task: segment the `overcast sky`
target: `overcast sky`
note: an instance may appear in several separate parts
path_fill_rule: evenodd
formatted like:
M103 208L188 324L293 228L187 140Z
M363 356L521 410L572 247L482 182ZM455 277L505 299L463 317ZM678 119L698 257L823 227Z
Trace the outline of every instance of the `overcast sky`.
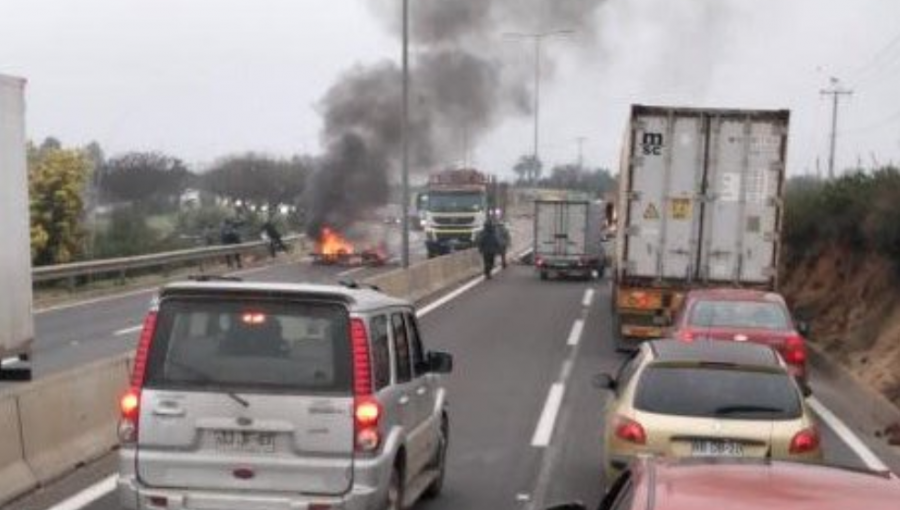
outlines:
M0 0L0 72L28 78L28 131L33 140L52 135L71 145L97 140L109 155L128 150L163 150L200 166L224 154L254 150L280 155L320 151L318 101L346 69L398 57L400 46L366 4L367 0ZM835 75L856 92L842 107L839 167L900 159L900 0L608 0L597 16L598 35L549 42L545 50L557 65L546 76L543 110L541 151L546 164L575 161L578 137L587 137L583 153L588 164L616 167L629 103L792 109L793 114L789 173L815 172L817 156L825 167L831 104L818 93ZM531 117L510 117L474 148L474 161L487 172L507 172L519 155L531 152ZM519 44L500 37L506 27L497 26L497 44ZM529 48L522 44L521 59L531 59Z

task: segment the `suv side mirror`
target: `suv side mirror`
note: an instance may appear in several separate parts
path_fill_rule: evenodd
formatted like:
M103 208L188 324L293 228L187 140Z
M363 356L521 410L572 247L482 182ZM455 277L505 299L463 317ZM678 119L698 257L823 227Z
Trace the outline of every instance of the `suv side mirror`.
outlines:
M797 327L798 333L805 338L808 338L810 334L811 328L809 323L805 321L797 321Z
M617 388L617 381L610 375L605 373L601 373L594 376L593 380L593 384L596 388L610 390L615 391Z
M433 373L446 374L452 372L453 368L453 357L449 354L441 352L429 352L427 355L427 359L428 371Z

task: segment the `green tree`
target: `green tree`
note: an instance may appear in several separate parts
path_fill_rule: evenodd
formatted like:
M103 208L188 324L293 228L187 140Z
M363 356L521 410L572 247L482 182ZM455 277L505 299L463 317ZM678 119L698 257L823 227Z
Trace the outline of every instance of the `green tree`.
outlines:
M270 212L282 205L297 205L304 193L314 165L310 159L296 157L289 160L277 159L262 155L250 153L226 158L220 161L208 172L201 177L201 186L216 195L249 205L268 206Z
M32 252L35 265L44 265L70 262L77 258L81 251L83 233L81 223L83 212L83 192L90 174L90 163L81 151L62 149L57 141L49 139L56 143L45 142L40 148L29 147L29 163Z
M192 175L181 160L158 152L131 152L106 160L101 168L101 174L98 178L100 187L105 197L128 202L146 208L164 209L175 203L191 182Z

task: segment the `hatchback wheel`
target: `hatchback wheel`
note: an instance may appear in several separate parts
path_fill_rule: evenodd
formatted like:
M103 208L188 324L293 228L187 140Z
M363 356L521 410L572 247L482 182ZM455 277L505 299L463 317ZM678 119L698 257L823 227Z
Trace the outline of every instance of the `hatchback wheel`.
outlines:
M399 466L395 466L392 471L388 488L386 510L402 510L404 493L403 484L403 476Z

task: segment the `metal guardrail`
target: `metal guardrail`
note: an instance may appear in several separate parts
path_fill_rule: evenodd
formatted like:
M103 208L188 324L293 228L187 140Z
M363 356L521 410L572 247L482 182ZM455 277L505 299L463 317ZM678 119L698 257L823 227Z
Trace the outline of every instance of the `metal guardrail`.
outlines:
M32 268L32 280L35 284L84 277L93 277L114 274L123 277L129 271L141 269L158 268L173 265L192 263L202 263L209 260L218 259L233 255L244 255L269 249L269 241L255 241L234 245L223 245L128 257L89 261ZM291 235L282 240L287 244L294 244L306 238L302 235Z

